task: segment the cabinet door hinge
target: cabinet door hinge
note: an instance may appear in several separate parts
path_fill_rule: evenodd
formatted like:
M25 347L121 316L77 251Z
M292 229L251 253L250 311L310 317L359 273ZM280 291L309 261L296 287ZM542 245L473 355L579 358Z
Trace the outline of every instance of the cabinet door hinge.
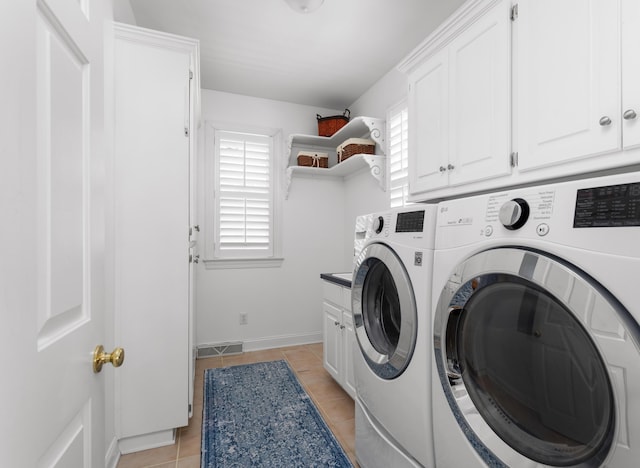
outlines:
M518 152L512 152L510 155L510 161L511 167L517 167L518 163Z
M510 16L511 21L515 21L518 17L518 5L516 2L511 8L511 18Z

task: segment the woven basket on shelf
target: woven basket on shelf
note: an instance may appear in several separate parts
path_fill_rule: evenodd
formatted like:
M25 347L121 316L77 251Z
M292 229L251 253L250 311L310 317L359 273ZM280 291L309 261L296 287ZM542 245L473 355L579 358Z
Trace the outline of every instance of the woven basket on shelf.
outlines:
M323 168L328 168L328 153L309 152L301 151L298 153L297 160L298 166L316 167Z
M351 138L342 143L337 149L338 163L342 162L351 156L357 154L374 154L375 150L375 142L369 139Z
M333 135L345 125L349 122L350 118L350 110L345 108L343 115L338 115L326 117L322 117L317 113L318 129L318 135L321 136L329 137Z

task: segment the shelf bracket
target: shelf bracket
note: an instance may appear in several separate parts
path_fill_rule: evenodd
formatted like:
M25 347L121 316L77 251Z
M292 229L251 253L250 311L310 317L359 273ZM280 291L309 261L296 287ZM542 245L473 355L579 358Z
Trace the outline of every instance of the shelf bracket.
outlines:
M385 137L385 133L384 129L385 121L380 119L370 118L366 117L362 119L363 124L369 129L370 135L370 139L376 142L377 146L377 150L382 154L386 154Z
M369 166L371 175L377 180L380 187L386 193L385 167L384 166L386 158L382 158L371 155L363 155L363 159Z
M285 185L284 196L285 200L288 200L289 196L290 185L291 185L293 174L293 169L291 168L287 168L285 172L285 182L284 180Z

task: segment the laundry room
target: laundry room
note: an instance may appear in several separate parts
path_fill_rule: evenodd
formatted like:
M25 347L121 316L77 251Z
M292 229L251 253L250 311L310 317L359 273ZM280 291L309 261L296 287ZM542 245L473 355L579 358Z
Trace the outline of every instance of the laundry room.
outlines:
M640 257L637 239L640 219L640 4L635 0L397 0L34 0L1 5L3 110L1 207L3 218L1 309L8 322L0 336L15 357L5 372L15 377L2 390L1 446L7 466L142 468L245 466L322 466L374 468L542 467L546 466L634 468L640 455L640 312L633 296Z

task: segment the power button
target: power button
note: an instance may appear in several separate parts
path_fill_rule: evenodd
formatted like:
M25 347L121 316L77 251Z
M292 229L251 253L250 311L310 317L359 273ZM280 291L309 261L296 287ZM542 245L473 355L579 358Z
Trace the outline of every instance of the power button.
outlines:
M548 225L546 223L542 223L537 226L536 231L539 236L546 236L548 233L550 229Z

